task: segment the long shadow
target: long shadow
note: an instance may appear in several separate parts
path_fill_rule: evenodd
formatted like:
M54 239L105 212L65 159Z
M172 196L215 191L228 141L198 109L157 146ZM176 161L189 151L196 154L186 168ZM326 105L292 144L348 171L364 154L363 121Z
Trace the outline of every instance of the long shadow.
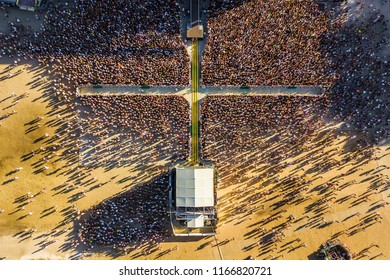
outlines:
M135 248L142 249L142 254L147 255L155 252L157 244L167 239L169 229L168 224L168 183L169 173L163 173L144 184L136 186L131 189L116 196L105 200L86 211L80 219L74 221L74 227L73 236L61 246L61 251L73 250L76 243L84 251L79 253L98 252L114 258L135 250Z

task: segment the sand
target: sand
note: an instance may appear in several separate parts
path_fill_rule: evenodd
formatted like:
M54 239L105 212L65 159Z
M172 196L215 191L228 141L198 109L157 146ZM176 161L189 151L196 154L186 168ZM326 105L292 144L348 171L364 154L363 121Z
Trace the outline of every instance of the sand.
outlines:
M303 166L308 180L317 179L309 186L311 196L304 203L286 205L277 210L270 206L283 197L282 189L273 182L250 180L257 175L263 176L265 171L250 169L241 174L241 183L232 181L228 175L232 170L220 170L221 180L218 191L220 202L218 206L220 220L215 237L201 238L183 238L171 237L162 243L159 250L146 254L136 251L120 256L111 254L107 248L98 248L83 255L81 246L76 247L71 243L75 240L74 207L83 212L95 205L152 178L161 172L158 168L164 166L165 162L155 162L155 167L146 172L130 166L108 169L103 167L91 168L81 167L73 151L77 140L72 131L66 131L66 118L73 119L74 113L54 98L50 77L45 74L45 70L33 61L21 61L17 67L10 70L6 69L13 60L0 58L0 116L11 114L0 121L0 209L5 210L0 215L0 257L8 259L133 259L243 259L250 255L258 259L310 259L320 245L343 230L347 230L337 237L349 247L352 252L357 253L373 244L378 246L371 247L366 255L359 255L363 259L390 259L390 209L388 205L374 209L374 207L389 201L390 152L389 140L379 143L375 158L368 160L358 157L320 174L306 172L311 168L310 164ZM362 136L359 131L334 131L325 136L328 128L324 128L323 137L333 137L330 143L323 152L318 151L314 154L320 160L334 158L338 160L352 156L356 141ZM331 192L334 197L327 209L316 217L314 210L304 214L305 208L324 197L320 186L334 177L347 172L354 166L356 170L340 179L340 185L348 184L339 190ZM285 232L284 240L268 247L256 245L282 223L286 222L292 213L296 218ZM288 162L296 161L273 176L283 178L293 173L304 174L300 167L295 169L306 154L302 153L293 158L288 158ZM376 211L384 218L367 227L361 220ZM249 197L259 192L272 189L276 191L270 195L248 203ZM285 208L281 218L262 225L260 221L276 213ZM371 188L369 200L354 204ZM320 148L322 136L320 137L308 146ZM339 202L342 198L355 192L358 197ZM339 221L323 227L322 217L327 221ZM341 155L328 152L337 148L345 153ZM29 193L34 196L21 202L21 197ZM263 234L260 230L261 226L270 232ZM361 216L348 217L359 211ZM57 144L60 149L54 150ZM38 120L39 115L44 119ZM62 136L57 138L59 132Z

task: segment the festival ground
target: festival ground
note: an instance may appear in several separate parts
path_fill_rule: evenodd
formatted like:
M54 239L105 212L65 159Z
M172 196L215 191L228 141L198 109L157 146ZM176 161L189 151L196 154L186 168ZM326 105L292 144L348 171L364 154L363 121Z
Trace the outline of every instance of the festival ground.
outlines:
M235 169L217 158L221 178L218 191L219 202L218 207L220 221L216 230L216 237L193 239L168 237L156 250L146 251L141 249L124 255L118 255L104 248L96 248L83 253L82 246L73 247L72 242L77 238L74 220L77 220L77 211L83 212L102 201L113 197L164 172L166 161L152 162L147 170L134 167L92 168L79 166L77 151L78 135L65 124L76 114L53 97L52 81L49 75L33 61L29 66L22 61L16 68L8 69L12 60L1 57L0 64L0 209L5 210L0 215L0 257L8 259L133 259L244 259L250 255L257 259L304 259L313 258L313 254L322 243L332 238L337 238L348 246L361 259L388 259L390 255L390 214L389 201L390 149L389 142L384 141L377 147L368 147L357 150L357 141L363 137L358 131L331 130L327 127L313 135L307 142L304 150L285 160L289 165L274 172L272 166L261 164L244 169L249 159L268 151L258 150L228 160L238 162ZM286 182L290 175L304 175L303 180L311 181L307 197L303 197L300 203L277 205L285 200L286 188L280 182ZM338 162L336 167L320 171L312 167L319 161ZM278 242L268 242L274 235L271 229L278 230L286 226ZM268 149L276 148L279 143L275 141ZM370 159L365 155L376 152ZM26 194L35 196L24 200Z

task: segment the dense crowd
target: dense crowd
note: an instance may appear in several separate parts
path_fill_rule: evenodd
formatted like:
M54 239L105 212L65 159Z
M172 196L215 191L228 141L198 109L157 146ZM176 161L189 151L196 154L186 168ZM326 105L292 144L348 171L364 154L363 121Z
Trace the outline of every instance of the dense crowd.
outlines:
M201 107L201 134L202 156L222 163L231 160L230 165L235 166L237 159L245 155L251 154L255 151L264 150L265 146L270 145L267 140L272 137L273 141L290 143L285 148L289 148L299 143L304 143L307 135L320 128L323 124L323 116L327 101L322 97L313 96L304 99L298 96L235 96L207 96ZM279 151L271 156L272 160L282 161L289 156L287 152ZM257 156L262 157L259 152Z
M327 85L332 87L328 92L331 103L329 116L338 121L346 121L346 128L355 128L367 130L375 130L382 135L387 132L382 127L389 127L389 99L390 77L388 70L389 52L386 48L389 43L389 17L386 13L386 2L374 0L362 2L349 1L344 7L340 1L329 2L331 9L310 0L283 1L279 0L266 1L244 0L235 1L227 0L216 0L211 2L208 26L208 38L202 61L202 83L208 85Z
M264 1L244 0L213 0L210 5L207 29L208 33L206 47L202 57L202 84L207 85L326 85L334 86L329 90L333 120L348 121L347 128L376 129L389 126L388 93L390 78L388 71L389 54L387 50L389 29L389 17L382 11L385 4L378 0L370 0L366 3L354 2L344 10L339 6L340 1L333 1L335 9L327 9L312 0L285 1L281 0ZM69 100L74 94L67 86L94 83L173 85L188 85L189 71L189 57L180 36L180 8L176 0L142 1L114 1L78 0L74 2L50 6L44 17L44 24L41 32L35 32L20 24L10 24L11 34L0 34L1 53L13 56L39 58L41 62L51 66L56 78L57 95Z
M113 199L108 200L101 203L92 208L80 222L80 226L79 235L81 242L89 248L99 245L111 246L118 249L123 248L132 249L144 246L150 247L159 243L167 236L168 208L168 175L164 174L147 184L133 188L129 191Z
M189 57L180 36L180 10L175 0L131 1L119 0L113 1L79 0L72 3L62 3L51 7L44 17L44 27L42 32L34 32L16 25L11 26L11 34L2 38L2 46L6 54L12 54L17 52L19 56L38 58L45 64L52 66L60 79L74 83L75 85L93 83L117 83L139 85L143 84L160 85L189 85Z
M80 96L77 104L80 111L79 123L80 135L80 156L82 164L90 166L107 165L118 165L141 164L146 165L150 163L156 164L159 160L173 161L187 158L188 154L189 124L189 103L182 97L171 95L148 95L86 95Z
M212 1L210 17L208 21L208 39L202 62L202 82L206 85L306 85L328 84L332 82L333 76L329 69L329 61L320 50L320 36L327 31L327 23L328 19L324 13L318 10L317 4L312 0L297 1L282 1L278 0L264 1L236 1L218 0Z

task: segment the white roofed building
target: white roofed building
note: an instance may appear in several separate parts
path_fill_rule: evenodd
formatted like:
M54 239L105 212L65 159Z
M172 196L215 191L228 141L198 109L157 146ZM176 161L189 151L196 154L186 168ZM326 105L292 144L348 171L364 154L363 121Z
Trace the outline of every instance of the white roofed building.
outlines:
M177 167L176 170L176 207L192 208L207 207L214 207L214 172L213 168Z
M214 229L216 222L216 188L216 174L213 164L208 165L192 166L178 165L173 169L170 183L171 219L175 235L209 235L214 234ZM183 234L178 233L178 228L185 229Z

